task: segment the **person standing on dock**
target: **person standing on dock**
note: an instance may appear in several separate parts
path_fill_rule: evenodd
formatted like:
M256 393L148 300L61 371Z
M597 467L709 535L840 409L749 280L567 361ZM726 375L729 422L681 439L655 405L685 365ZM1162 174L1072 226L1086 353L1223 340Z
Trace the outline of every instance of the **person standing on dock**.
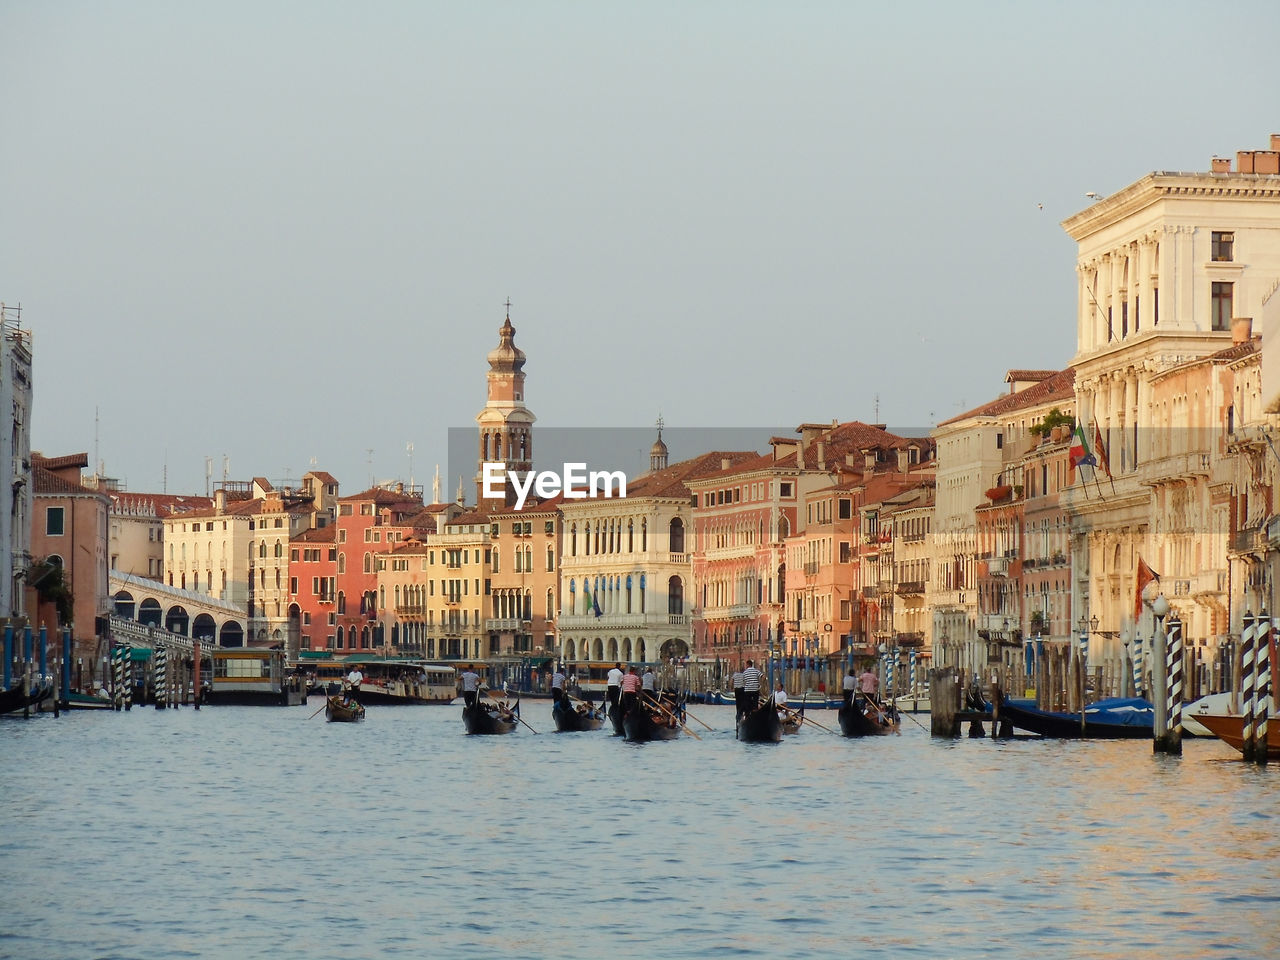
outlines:
M470 708L475 706L480 682L480 677L469 665L460 676L464 701L464 706Z
M607 676L607 689L606 693L608 706L615 709L618 706L622 682L624 675L619 661L615 667L609 670Z
M736 711L736 720L740 720L743 713L743 690L742 671L738 670L733 673L732 678L732 686Z
M551 680L551 691L553 702L553 706L560 705L565 698L565 693L566 677L561 666L557 666Z
M742 672L742 714L753 712L758 705L759 695L763 676L760 670L754 666L754 661L749 659L745 668Z

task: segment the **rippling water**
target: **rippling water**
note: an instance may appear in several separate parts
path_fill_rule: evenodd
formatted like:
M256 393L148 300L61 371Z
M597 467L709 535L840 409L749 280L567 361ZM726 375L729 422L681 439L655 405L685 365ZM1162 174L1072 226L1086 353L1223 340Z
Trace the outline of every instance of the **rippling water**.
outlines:
M789 957L953 957L1226 958L1280 956L1280 769L1246 766L1218 742L1187 741L1182 759L1153 757L1149 742L935 741L909 720L902 736L849 741L811 727L777 745L739 744L732 736L732 707L695 709L715 731L666 743L626 744L606 732L554 734L547 702L526 702L524 717L535 728L504 737L465 737L458 707L370 708L365 724L331 724L308 715L322 702L314 697L310 709L230 707L3 719L0 740L7 789L0 840L0 956L17 958L336 957ZM834 713L818 712L814 719L835 729Z

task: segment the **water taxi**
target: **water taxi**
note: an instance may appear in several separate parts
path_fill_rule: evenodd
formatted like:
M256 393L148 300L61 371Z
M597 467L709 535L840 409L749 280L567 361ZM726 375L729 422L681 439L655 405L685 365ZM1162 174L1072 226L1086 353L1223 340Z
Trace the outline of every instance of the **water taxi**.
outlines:
M206 703L222 705L299 705L306 702L306 690L300 674L286 672L285 656L281 649L244 648L216 648L210 652L211 669L204 697Z
M451 703L457 695L456 668L409 658L387 658L356 654L341 658L319 659L304 658L295 665L311 679L312 685L329 694L341 693L346 678L353 669L359 668L363 679L356 697L361 703L382 705Z

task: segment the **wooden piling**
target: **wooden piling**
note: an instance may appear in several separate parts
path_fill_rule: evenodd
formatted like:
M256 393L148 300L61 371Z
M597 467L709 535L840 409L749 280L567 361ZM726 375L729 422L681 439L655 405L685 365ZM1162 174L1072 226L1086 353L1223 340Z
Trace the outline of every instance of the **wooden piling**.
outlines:
M959 736L959 723L957 716L959 697L956 674L951 667L930 668L929 677L931 696L931 735L936 736L954 738Z

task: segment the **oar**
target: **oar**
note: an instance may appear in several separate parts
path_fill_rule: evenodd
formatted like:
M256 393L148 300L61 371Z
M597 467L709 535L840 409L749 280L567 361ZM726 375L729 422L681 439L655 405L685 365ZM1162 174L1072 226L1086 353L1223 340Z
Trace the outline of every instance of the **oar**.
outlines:
M922 729L926 729L922 723L911 714L905 714L916 723ZM901 710L896 710L896 702L894 706L897 713L900 718L903 715Z
M800 714L802 723L806 722L818 727L825 731L839 736L840 734L828 727L813 720L803 713Z
M571 700L588 706L590 714L593 719L603 719L607 715L604 711L605 703L602 699L600 710L602 711L599 717L596 717L597 708L593 701L574 696L566 691L565 695Z
M894 730L900 736L900 730L898 724L890 720L885 711L874 701L869 696L864 694L864 701L872 706L877 712L883 722Z
M693 719L700 724L710 732L714 729L688 711L686 705L685 715Z
M326 698L325 702L316 712L311 715L308 719L312 719L325 709L328 705L328 699Z
M694 731L686 725L679 721L679 719L658 700L652 700L651 702L668 717L676 720L683 730L691 736L700 741L701 737Z
M535 735L539 733L521 717L518 712L513 711L513 715L517 721L523 724L531 730ZM493 694L491 690L486 690L486 692L489 697L496 702L501 702Z

